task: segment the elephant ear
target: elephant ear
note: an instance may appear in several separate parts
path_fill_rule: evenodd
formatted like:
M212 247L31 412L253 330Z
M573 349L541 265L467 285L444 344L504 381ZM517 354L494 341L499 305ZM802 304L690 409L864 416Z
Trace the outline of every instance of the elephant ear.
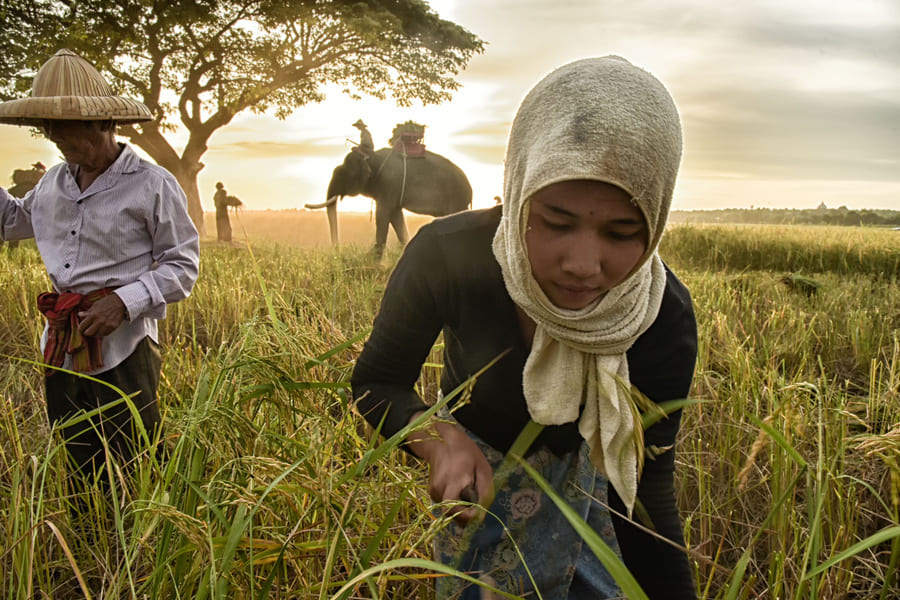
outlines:
M362 194L365 187L372 173L371 167L366 157L360 152L353 151L348 153L340 167L341 171L340 179L343 183L342 188L342 195L346 195L350 196Z

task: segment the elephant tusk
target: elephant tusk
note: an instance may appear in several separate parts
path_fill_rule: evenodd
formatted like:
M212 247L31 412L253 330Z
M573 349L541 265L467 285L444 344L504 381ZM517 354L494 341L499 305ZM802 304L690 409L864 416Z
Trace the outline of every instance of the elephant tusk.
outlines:
M304 204L305 208L310 209L320 209L325 208L334 204L339 200L339 195L334 195L325 202L318 204Z

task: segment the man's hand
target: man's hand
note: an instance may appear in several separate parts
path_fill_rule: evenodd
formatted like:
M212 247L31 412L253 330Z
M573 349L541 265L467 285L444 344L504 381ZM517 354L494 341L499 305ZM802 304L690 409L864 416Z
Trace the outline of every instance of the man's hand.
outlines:
M102 337L110 334L121 325L125 318L125 305L117 294L110 294L97 301L87 311L83 311L78 314L80 319L79 330L83 336L97 336Z
M471 438L459 426L444 422L435 422L432 426L411 435L408 441L408 447L412 452L426 461L430 467L429 496L436 502L451 500L473 501L472 488L477 495L477 500L484 500L492 495L493 472L490 465L482 452ZM464 525L480 513L475 507L465 508L461 506L451 510L458 524ZM412 419L416 419L422 413L417 413Z

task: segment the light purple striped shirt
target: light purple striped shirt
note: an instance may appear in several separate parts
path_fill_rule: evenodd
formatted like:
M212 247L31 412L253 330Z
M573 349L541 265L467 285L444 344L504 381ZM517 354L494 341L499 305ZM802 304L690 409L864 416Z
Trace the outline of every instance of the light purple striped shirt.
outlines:
M125 305L129 318L102 342L104 367L95 373L115 367L131 354L145 335L158 342L157 320L166 316L166 304L184 299L190 294L199 272L199 244L198 233L187 212L185 194L168 170L140 158L127 144L123 148L116 160L84 192L79 189L75 177L78 167L64 163L52 167L23 199L14 198L0 187L0 238L7 241L34 237L55 291L84 294L102 288L112 287ZM64 368L72 368L71 356L67 355ZM46 326L40 343L43 349L47 336Z

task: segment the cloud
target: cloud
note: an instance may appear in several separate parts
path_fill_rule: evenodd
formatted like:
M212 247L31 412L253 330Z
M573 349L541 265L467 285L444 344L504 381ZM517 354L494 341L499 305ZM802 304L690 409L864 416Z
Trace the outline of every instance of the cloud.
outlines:
M684 103L682 113L687 149L686 164L707 171L720 171L747 176L798 178L896 180L898 171L895 158L900 157L900 99L874 94L858 94L851 92L821 94L816 92L758 86L730 90L726 101L720 96L692 99Z
M480 121L466 125L454 133L453 140L454 145L471 159L476 161L493 165L501 165L505 155L506 143L511 123L507 120L503 121Z
M486 144L469 144L464 147L463 152L470 158L475 161L492 165L497 165L502 164L505 154L505 145L499 144Z
M244 140L220 144L210 149L209 154L216 155L231 155L249 160L260 159L269 159L273 157L304 156L312 157L331 156L340 156L345 150L343 145L335 143L334 139L314 138L292 142L282 141L268 141ZM258 135L260 130L256 130L254 134Z
M664 2L641 0L615 4L589 1L496 0L458 9L459 20L490 43L484 56L474 58L463 79L485 84L503 82L487 97L496 120L493 127L471 128L472 136L506 136L508 122L527 89L550 69L579 56L617 53L652 71L670 88L682 114L686 141L685 170L741 178L897 180L900 139L900 38L900 5L887 0L837 4L816 2L729 4L714 2ZM492 161L503 153L498 141L477 156Z

